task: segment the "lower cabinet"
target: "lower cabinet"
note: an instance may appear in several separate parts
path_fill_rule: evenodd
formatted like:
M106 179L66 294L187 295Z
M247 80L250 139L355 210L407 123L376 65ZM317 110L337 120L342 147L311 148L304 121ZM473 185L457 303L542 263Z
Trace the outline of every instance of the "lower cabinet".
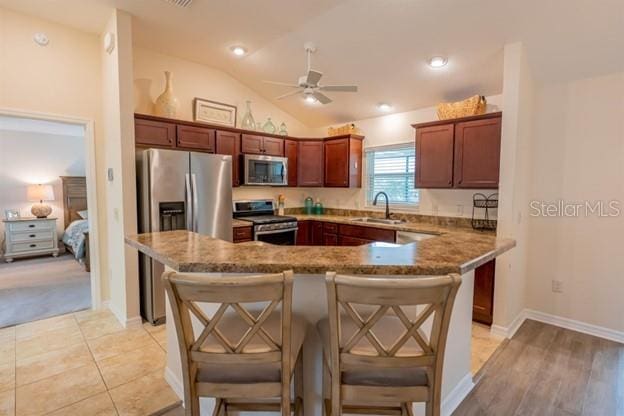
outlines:
M244 227L234 227L233 230L233 241L234 243L238 243L252 241L252 227L250 226L246 226Z
M377 241L395 243L395 231L391 230L371 227L345 224L340 224L318 221L298 221L297 245L354 246L368 244Z
M473 304L473 321L479 322L490 326L493 322L494 287L495 273L495 260L491 260L491 261L480 266L475 271L474 291Z

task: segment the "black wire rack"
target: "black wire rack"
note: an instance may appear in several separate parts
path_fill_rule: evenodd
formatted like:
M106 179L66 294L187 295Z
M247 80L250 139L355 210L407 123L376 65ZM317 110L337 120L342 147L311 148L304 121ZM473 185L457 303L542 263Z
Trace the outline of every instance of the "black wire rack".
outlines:
M496 219L491 219L491 213L498 208L498 192L487 196L481 193L475 193L473 196L472 225L473 229L480 230L495 230L497 223Z

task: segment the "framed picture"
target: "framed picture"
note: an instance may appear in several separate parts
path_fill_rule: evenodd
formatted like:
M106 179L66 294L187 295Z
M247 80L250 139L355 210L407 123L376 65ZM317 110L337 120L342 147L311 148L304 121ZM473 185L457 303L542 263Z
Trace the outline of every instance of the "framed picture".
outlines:
M232 105L212 101L199 98L194 98L194 121L203 122L213 124L219 124L231 127L236 127L237 107Z
M5 218L8 220L12 220L20 218L20 214L18 209L5 209Z

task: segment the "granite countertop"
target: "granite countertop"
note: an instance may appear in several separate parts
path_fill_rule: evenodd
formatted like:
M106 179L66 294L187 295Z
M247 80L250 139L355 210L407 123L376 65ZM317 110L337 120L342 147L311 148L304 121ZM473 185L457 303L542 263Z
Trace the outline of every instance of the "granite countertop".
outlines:
M403 245L376 243L354 247L332 246L281 246L258 242L249 242L236 244L186 231L173 231L138 235L126 237L126 243L177 271L191 272L272 273L291 269L298 274L323 274L329 270L341 273L381 275L439 275L451 273L465 273L483 264L514 247L515 240L498 238L494 233L476 232L468 228L444 227L422 223L407 223L399 225L369 224L370 227L438 234L435 238ZM348 217L294 215L301 220L307 219L363 225L350 221Z
M232 222L233 229L234 228L243 227L247 227L252 226L252 223L249 221L241 220L237 219L233 219Z

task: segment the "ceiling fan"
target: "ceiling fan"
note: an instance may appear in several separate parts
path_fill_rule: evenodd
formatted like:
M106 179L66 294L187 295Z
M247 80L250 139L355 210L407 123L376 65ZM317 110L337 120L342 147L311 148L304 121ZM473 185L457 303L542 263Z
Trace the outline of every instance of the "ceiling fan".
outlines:
M341 92L357 92L358 87L354 85L322 85L319 82L323 74L321 72L311 69L311 54L316 51L315 45L309 41L303 45L307 55L307 74L299 77L296 84L271 81L263 81L266 83L294 88L297 89L276 97L276 99L281 99L298 94L303 94L306 101L312 103L319 101L322 104L328 104L333 101L320 91Z

